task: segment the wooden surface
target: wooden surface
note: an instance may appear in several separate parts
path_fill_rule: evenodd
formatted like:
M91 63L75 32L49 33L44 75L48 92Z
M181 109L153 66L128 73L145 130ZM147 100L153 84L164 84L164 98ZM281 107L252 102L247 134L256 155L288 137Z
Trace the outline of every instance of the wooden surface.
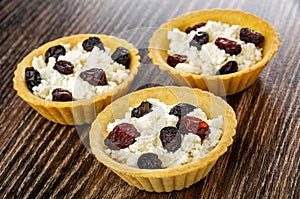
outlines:
M0 76L1 97L0 110L0 198L163 198L300 198L300 178L299 174L300 160L300 39L300 0L234 0L228 1L212 0L208 1L140 0L72 0L68 1L50 0L0 0L0 65L1 69ZM148 83L155 83L165 85L175 85L173 80L151 63L147 55L147 42L152 33L159 25L176 16L190 11L217 7L224 8L240 9L256 14L271 23L280 32L281 48L265 69L253 86L238 94L227 97L227 101L236 111L238 123L236 136L233 144L225 155L220 158L215 166L207 177L189 188L178 192L164 193L159 194L142 191L130 186L96 160L89 151L88 136L89 125L73 127L60 125L47 121L20 98L13 89L12 77L17 64L28 53L44 43L63 36L80 33L103 33L122 37L135 44L142 57L142 65L138 75L131 88L131 92Z

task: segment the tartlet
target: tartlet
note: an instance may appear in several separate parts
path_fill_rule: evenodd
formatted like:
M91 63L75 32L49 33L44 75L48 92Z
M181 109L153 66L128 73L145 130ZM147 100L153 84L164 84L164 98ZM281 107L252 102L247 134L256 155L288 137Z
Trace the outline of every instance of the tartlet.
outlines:
M134 78L138 71L140 56L138 55L138 51L133 45L122 39L101 34L81 34L77 35L74 35L61 38L55 40L47 43L34 50L23 59L18 65L14 73L14 88L19 96L42 115L49 120L58 123L66 125L72 125L90 123L95 119L96 115L115 99L125 94L130 86ZM64 43L70 44L72 49L78 42L82 42L91 37L99 37L102 41L104 45L113 51L120 46L129 50L130 63L129 67L130 71L128 78L112 90L103 95L96 96L88 100L79 100L63 102L47 100L41 98L35 95L28 89L25 78L25 69L32 65L33 58L42 55L45 59L45 52L51 47Z
M110 104L100 113L92 124L90 132L90 144L92 152L100 162L101 162L129 184L143 190L154 192L169 192L175 190L180 190L188 187L197 182L206 176L212 168L221 155L225 153L233 141L233 137L236 133L235 129L237 123L235 114L233 110L225 101L220 98L215 96L211 93L197 89L185 87L166 86L168 87L158 87L145 89L134 92L120 98ZM140 169L127 166L114 160L105 152L106 147L104 141L108 134L107 129L107 125L117 119L122 119L130 107L135 107L148 98L155 98L166 104L175 104L179 102L194 104L205 112L209 118L216 117L222 115L224 119L222 136L219 142L213 150L197 161L194 161L178 167L161 169Z
M272 25L265 21L261 18L252 14L237 10L232 10L215 9L211 10L202 10L193 12L176 17L161 25L159 29L154 32L149 42L149 56L152 60L154 64L158 65L161 69L165 71L180 85L188 86L205 90L207 90L216 94L224 96L233 94L241 91L253 84L266 65L268 63L278 50L280 46L279 35ZM249 28L262 34L265 38L261 46L262 48L262 59L254 65L245 70L225 75L217 75L207 76L185 73L172 67L167 64L168 51L169 47L169 41L167 37L168 31L177 28L182 31L183 31L187 28L199 23L204 23L210 20L225 23L231 25L238 25Z

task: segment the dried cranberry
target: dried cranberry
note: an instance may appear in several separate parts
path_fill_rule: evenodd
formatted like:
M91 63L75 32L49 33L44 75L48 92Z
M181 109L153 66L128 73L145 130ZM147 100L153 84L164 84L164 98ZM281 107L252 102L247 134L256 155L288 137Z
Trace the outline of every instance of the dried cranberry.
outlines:
M138 159L137 164L140 169L162 169L162 163L160 159L159 159L157 154L152 153L148 152L150 153L145 153L141 155Z
M62 45L59 45L51 47L46 51L45 56L45 62L48 63L49 59L49 57L54 57L57 61L57 59L60 55L64 55L66 54L66 50Z
M162 143L164 149L165 149L169 152L174 152L181 147L181 135L178 130L177 128L171 126L167 126L167 127L162 128L160 132L160 139Z
M193 46L197 48L197 50L201 50L202 45L203 45L207 43L208 43L209 39L209 37L208 33L204 32L197 32L193 38L190 42L190 44L189 42L190 46Z
M192 112L196 107L193 105L185 103L180 103L171 108L170 112L168 113L174 115L180 118L184 116L190 112Z
M218 37L215 42L215 44L219 49L224 50L225 50L225 52L231 55L236 55L240 53L241 51L241 45L236 42L237 41L230 40L226 38Z
M172 55L168 55L167 62L170 66L174 67L179 63L183 63L187 60L187 56L183 55L176 54Z
M57 88L53 90L52 93L52 100L55 101L72 101L72 93L69 91L61 88Z
M74 67L72 63L64 60L59 60L61 61L57 61L53 67L53 68L59 72L59 73L64 74L66 75L71 74L73 73L73 69Z
M220 75L233 73L238 71L238 65L236 61L229 61L219 69L216 73L216 75Z
M104 141L105 145L109 148L113 150L117 150L125 148L129 146L135 142L136 140L134 139L140 136L140 133L136 131L138 130L131 124L127 123L123 123L115 126L113 129L105 139Z
M254 46L257 46L264 40L264 36L261 34L249 28L242 28L240 31L240 38L241 40L246 42L247 43L252 43L256 45Z
M94 68L81 72L79 76L85 81L86 81L90 84L94 86L107 85L108 85L105 72L101 69L95 68Z
M32 88L35 86L38 86L41 82L41 77L39 72L32 67L29 67L25 69L25 78L28 89L32 92L33 92Z
M196 31L197 29L201 27L206 25L206 23L199 23L193 26L189 26L185 31L187 34L194 30Z
M83 41L82 45L84 50L88 51L92 51L95 46L99 48L101 50L105 51L104 45L103 44L100 38L96 37L89 37L89 38Z
M118 47L111 56L112 60L113 60L118 63L124 65L126 69L129 69L130 61L130 53L128 49L122 47Z
M204 121L199 118L194 117L190 116L183 116L177 124L177 126L179 130L180 133L183 134L192 133L198 135L202 140L205 139L210 132L209 127L209 125Z
M152 104L146 101L142 102L138 107L134 108L131 112L131 117L134 117L139 118L143 116L152 111Z

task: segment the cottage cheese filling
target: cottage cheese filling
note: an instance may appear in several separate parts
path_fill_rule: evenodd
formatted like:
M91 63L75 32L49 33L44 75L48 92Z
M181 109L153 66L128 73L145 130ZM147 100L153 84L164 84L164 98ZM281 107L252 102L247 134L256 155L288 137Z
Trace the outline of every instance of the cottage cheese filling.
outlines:
M56 88L60 88L68 90L71 92L75 100L90 99L95 96L102 95L110 91L127 78L129 74L129 69L125 69L123 65L115 62L110 58L111 50L105 46L105 51L101 50L95 46L91 52L85 51L82 46L82 42L80 42L70 50L70 44L61 44L66 50L66 54L58 57L58 60L63 60L71 62L74 66L74 73L67 75L62 74L53 68L56 61L54 57L50 57L48 63L45 62L42 56L34 57L32 63L33 68L39 71L42 79L40 85L33 87L33 94L47 100L52 100L52 91ZM79 75L82 72L94 68L104 69L107 79L108 85L94 86L83 80Z
M250 67L255 64L262 59L262 49L256 46L252 43L246 43L240 40L239 35L240 29L243 27L236 25L229 25L224 23L212 21L208 21L205 26L200 27L195 32L194 30L187 34L183 32L176 28L168 32L168 38L170 42L168 53L171 55L174 54L186 55L188 58L188 63L181 63L177 64L175 68L182 71L186 73L199 74L206 76L215 75L218 70L228 61L236 61L238 64L238 71L244 70ZM233 55L227 54L224 50L220 50L213 42L219 37L224 37L228 39L233 40L240 44L242 49L241 53L237 55ZM200 52L196 47L192 46L190 48L189 42L192 40L196 33L197 32L207 32L209 35L209 43L202 45Z
M131 112L132 108L127 112L124 119L116 119L114 123L109 123L106 131L111 132L116 125L123 123L128 123L134 125L140 135L133 144L126 148L118 150L112 150L108 148L104 151L118 162L133 167L138 168L137 163L139 157L144 153L151 152L157 154L162 163L162 168L176 167L199 159L204 156L216 146L222 134L223 118L222 116L208 120L205 113L199 108L197 108L193 111L187 114L187 116L191 116L199 118L205 121L210 127L210 134L203 140L197 135L190 133L182 135L182 140L181 147L174 152L169 152L165 149L163 147L159 137L160 131L163 127L170 126L176 127L178 121L178 117L174 115L169 115L170 109L175 105L167 105L156 99L151 98L146 100L152 104L152 111L139 118L131 117Z

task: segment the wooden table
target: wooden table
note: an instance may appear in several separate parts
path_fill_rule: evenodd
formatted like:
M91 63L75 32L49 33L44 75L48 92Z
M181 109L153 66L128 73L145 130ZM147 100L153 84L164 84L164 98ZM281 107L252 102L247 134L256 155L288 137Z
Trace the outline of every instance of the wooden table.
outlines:
M1 0L0 5L0 65L1 69L0 78L1 95L0 112L0 198L149 198L300 198L300 80L300 0L294 0L234 0L228 1L212 0L208 1L136 0L85 0L62 1L54 0ZM236 136L233 144L225 155L221 157L208 176L188 189L161 194L142 191L128 185L98 161L89 151L88 136L89 125L72 127L53 123L45 119L17 96L12 80L14 71L18 62L31 51L44 43L63 36L81 33L100 33L118 36L126 39L140 50L142 65L130 92L148 83L155 83L163 85L177 85L170 77L155 66L147 56L148 39L159 25L176 16L195 10L217 8L239 9L256 14L271 23L280 32L281 48L265 69L253 86L242 92L227 97L227 101L236 111L238 123Z

